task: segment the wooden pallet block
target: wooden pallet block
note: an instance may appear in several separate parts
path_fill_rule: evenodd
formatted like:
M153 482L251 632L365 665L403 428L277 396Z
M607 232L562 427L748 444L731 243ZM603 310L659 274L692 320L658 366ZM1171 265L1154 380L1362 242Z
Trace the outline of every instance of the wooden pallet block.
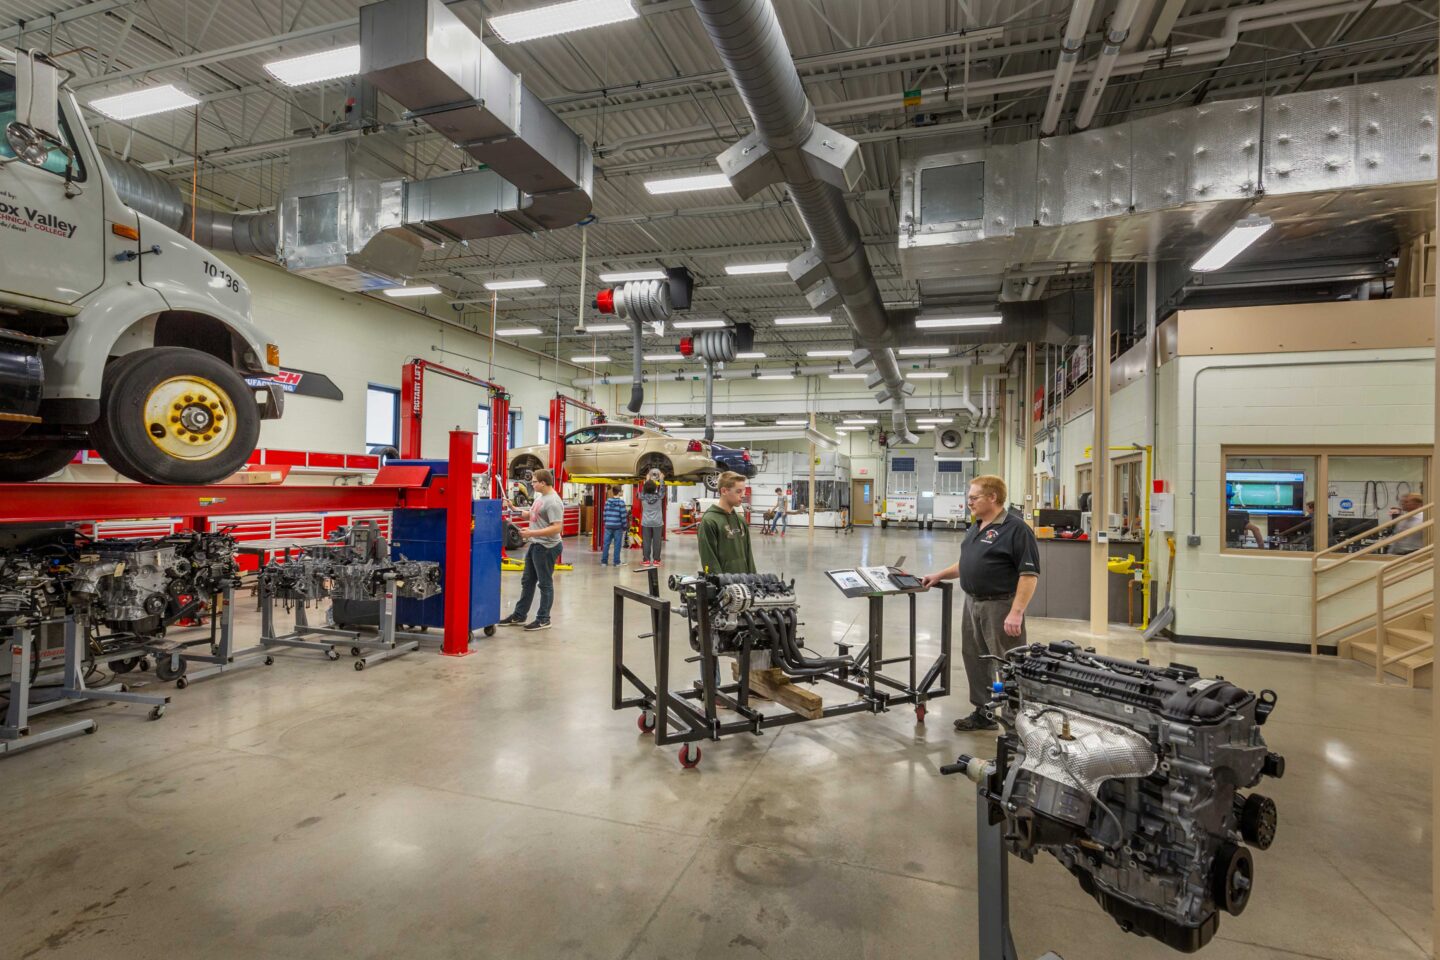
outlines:
M778 667L762 670L751 670L749 683L751 691L786 707L808 719L820 719L823 715L823 699L809 688L797 686ZM739 662L731 661L732 675L737 681L739 677Z

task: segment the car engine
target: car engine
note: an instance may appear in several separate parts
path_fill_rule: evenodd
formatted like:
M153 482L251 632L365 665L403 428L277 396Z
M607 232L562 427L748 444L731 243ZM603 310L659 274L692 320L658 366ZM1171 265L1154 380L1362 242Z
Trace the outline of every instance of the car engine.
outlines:
M337 530L330 543L308 548L302 556L289 558L282 562L273 560L260 571L261 580L269 594L279 599L303 602L329 598L344 607L363 602L377 603L384 595L387 579L393 577L395 597L424 599L442 592L440 565L430 561L413 561L403 558L391 559L389 543L373 523L367 521ZM353 622L374 622L372 612ZM346 613L362 613L353 608Z
M799 610L793 581L786 581L774 574L707 574L670 578L670 587L679 593L690 628L691 649L700 650L701 605L705 606L705 618L713 637L716 654L738 657L748 648L752 670L776 666L789 676L804 676L853 665L850 657L810 657L803 651L804 644L799 635Z
M77 547L64 566L72 605L85 613L92 626L102 625L117 634L145 637L162 635L166 626L201 609L238 575L234 540L227 535L192 531L155 539L92 541Z
M1220 910L1239 916L1246 906L1256 877L1251 849L1267 850L1276 835L1277 813L1273 800L1250 790L1264 778L1284 775L1284 758L1268 750L1260 730L1277 702L1273 690L1253 694L1220 678L1201 678L1196 669L1175 662L1165 667L1102 656L1067 641L1012 650L1001 665L992 710L1003 729L993 763L962 757L959 767L981 783L982 801L990 804L990 823L1003 823L1007 849L1029 863L1040 850L1055 856L1126 932L1152 937L1183 953L1199 950L1217 933Z

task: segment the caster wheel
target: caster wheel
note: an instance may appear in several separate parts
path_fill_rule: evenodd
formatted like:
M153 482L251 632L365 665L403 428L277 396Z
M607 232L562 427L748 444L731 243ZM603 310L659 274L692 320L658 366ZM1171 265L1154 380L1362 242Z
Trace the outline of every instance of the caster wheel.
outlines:
M922 704L915 707L916 723L924 723L927 711L926 706Z
M350 652L352 657L359 657L361 654L361 649L357 646L352 646Z
M150 657L141 657L135 668L142 672L147 672L153 669L154 665Z
M172 658L166 657L157 659L155 666L156 677L163 682L175 680L184 674L187 665L184 657Z
M263 664L267 666L271 666L275 663L273 656L267 656L263 659Z
M339 659L339 652L332 647L332 648L327 649L325 655L328 660L335 661Z
M85 732L86 735L90 735L98 732L99 726L98 722L94 722Z
M157 720L163 717L166 711L166 705L162 704L153 707L149 714L149 720Z
M678 755L681 766L686 769L693 769L699 765L702 757L702 752L700 748L691 744L686 744L681 747Z
M483 632L486 637L491 637L495 635L497 629L495 625L490 625L485 627Z
M657 723L657 717L654 712L647 710L641 713L637 719L637 726L642 733L649 733L655 730Z
M130 658L108 662L108 668L113 672L117 674L122 674L131 672L142 662L140 657Z
M187 678L181 675L176 681L176 688L182 690L187 688L189 682Z
M362 660L356 660L354 664L354 669L357 671L363 671L365 668L365 662Z

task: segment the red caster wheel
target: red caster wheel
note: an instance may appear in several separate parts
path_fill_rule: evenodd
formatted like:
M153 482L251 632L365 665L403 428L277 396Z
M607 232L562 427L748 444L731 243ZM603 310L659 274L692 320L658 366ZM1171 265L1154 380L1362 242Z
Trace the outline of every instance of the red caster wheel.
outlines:
M916 723L924 723L927 711L925 704L918 704L915 708Z
M654 712L647 710L641 713L637 718L637 726L642 733L649 733L655 730L657 723L657 718Z
M699 747L689 744L681 746L679 753L679 761L682 767L686 769L693 769L699 765L702 757L702 752Z

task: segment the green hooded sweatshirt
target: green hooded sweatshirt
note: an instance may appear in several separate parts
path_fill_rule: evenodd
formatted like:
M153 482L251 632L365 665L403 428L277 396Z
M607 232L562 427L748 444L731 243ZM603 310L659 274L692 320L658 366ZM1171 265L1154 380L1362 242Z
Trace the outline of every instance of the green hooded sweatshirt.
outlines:
M748 524L738 510L728 513L716 505L712 505L703 516L697 531L697 537L702 569L706 573L757 573L751 546Z

